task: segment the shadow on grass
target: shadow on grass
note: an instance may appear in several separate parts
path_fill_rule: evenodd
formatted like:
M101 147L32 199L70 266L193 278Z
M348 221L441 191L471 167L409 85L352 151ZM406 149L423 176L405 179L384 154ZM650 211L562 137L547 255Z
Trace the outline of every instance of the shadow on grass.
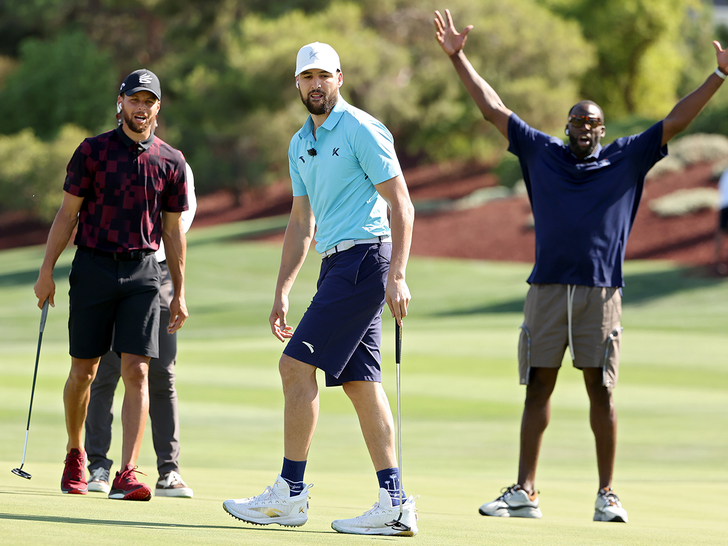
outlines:
M49 523L95 525L147 528L174 529L187 529L250 530L268 532L300 532L310 534L330 534L336 532L296 529L286 529L279 527L272 528L256 525L255 527L249 526L241 522L241 525L213 525L203 524L169 523L145 521L111 520L56 516L27 515L0 513L0 520L31 521Z
M625 286L623 290L623 302L629 305L633 304L637 305L647 303L657 299L685 291L690 291L713 287L725 281L721 278L711 275L705 267L684 267L661 271L625 275ZM450 317L486 314L522 313L527 289L524 289L523 297L500 302L467 308L456 309L434 313L434 316Z
M40 261L37 269L0 274L0 288L7 288L25 285L33 286L38 278L38 272L40 268ZM58 279L65 277L68 277L71 269L70 265L66 265L64 266L57 266L54 270L53 278Z

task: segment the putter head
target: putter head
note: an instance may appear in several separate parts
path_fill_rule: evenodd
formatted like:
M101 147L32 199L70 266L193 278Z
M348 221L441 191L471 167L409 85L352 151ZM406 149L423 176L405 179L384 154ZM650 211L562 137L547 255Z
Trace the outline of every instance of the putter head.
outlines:
M386 526L391 527L395 531L399 533L405 533L410 532L413 530L401 521L402 514L401 511L399 517L395 520L385 523Z
M16 475L29 480L32 478L31 474L25 471L20 468L13 468L11 472Z

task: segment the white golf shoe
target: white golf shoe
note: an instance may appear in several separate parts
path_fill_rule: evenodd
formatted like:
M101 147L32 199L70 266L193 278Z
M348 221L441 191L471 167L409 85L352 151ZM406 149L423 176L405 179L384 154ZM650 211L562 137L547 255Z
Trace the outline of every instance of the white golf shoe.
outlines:
M332 528L338 532L352 534L398 536L413 536L417 534L417 510L415 504L415 498L411 496L405 501L400 510L400 506L392 506L391 498L386 489L380 488L378 502L369 510L362 515L354 518L337 520L332 522Z
M626 511L622 506L618 496L609 488L599 490L595 504L594 521L611 522L628 522L628 516Z
M224 510L232 516L245 522L262 525L274 523L284 526L302 526L307 522L308 498L308 490L313 484L306 485L299 495L291 497L288 483L279 475L272 487L268 486L263 493L253 497L242 499L233 499L224 501L223 506Z
M517 483L507 488L501 490L501 496L489 503L482 505L479 510L480 514L485 516L508 517L541 518L542 513L538 506L539 500L536 492L530 495Z

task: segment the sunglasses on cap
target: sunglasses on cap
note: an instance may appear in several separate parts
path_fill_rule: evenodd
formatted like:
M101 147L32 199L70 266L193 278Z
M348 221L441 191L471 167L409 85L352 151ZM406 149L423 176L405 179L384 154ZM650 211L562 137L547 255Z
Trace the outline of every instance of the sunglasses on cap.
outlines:
M587 116L571 115L569 118L569 123L575 127L579 128L585 125L585 124L589 124L591 128L602 125L602 120L597 117Z

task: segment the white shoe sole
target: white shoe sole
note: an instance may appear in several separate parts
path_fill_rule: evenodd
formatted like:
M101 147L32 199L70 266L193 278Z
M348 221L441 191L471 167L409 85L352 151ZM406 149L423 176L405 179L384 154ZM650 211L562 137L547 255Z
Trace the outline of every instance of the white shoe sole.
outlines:
M627 523L628 520L626 514L624 516L618 515L608 515L596 509L593 520L599 522L616 522Z
M291 527L298 527L304 525L307 521L307 516L285 516L272 518L270 517L263 517L259 518L243 514L238 513L232 508L223 503L223 507L226 512L233 517L241 521L254 524L261 525L277 524L282 526Z
M371 528L349 528L334 521L331 525L334 530L340 533L348 534L369 535L398 536L415 536L419 530L416 526L408 527L401 524L390 526Z
M108 483L93 481L88 483L88 492L98 492L108 494L110 491L110 486Z
M155 496L160 497L192 498L193 498L193 490L190 488L169 488L171 489L156 488L154 494Z
M479 513L484 516L501 517L517 517L538 519L542 517L542 513L540 509L531 507L510 508L499 508L491 513L484 511L482 506L479 511Z

